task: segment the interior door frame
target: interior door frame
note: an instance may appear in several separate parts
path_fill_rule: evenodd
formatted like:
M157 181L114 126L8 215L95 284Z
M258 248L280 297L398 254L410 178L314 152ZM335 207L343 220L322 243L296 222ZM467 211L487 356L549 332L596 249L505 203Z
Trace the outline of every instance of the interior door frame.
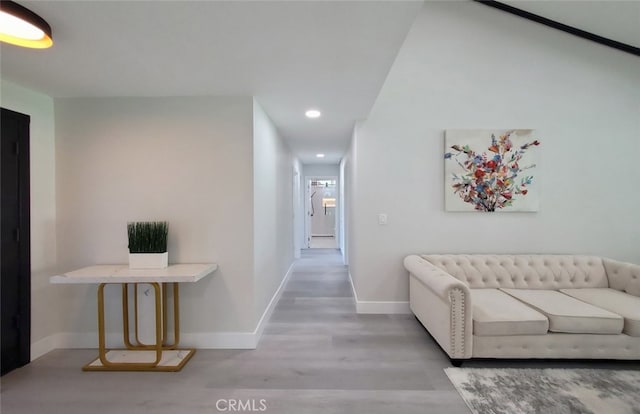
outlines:
M19 327L19 342L18 367L25 365L30 362L31 320L31 268L30 245L30 116L1 107L2 117L8 116L27 123L25 135L19 137L18 144L15 148L19 157L19 182L18 186L19 196L19 214L18 223L19 231L16 235L19 247L19 276L18 281L19 311L20 319L16 322ZM0 260L2 260L2 253L0 248Z
M336 182L335 194L336 198L336 213L341 202L340 197L340 192L339 192L341 184L339 176L331 175L310 175L304 177L305 188L304 193L304 209L305 214L304 235L304 248L310 248L311 232L311 196L310 191L311 185L311 181L316 180L335 180ZM339 246L338 239L339 241L340 218L338 214L335 215L334 232L334 236L336 240L337 249Z

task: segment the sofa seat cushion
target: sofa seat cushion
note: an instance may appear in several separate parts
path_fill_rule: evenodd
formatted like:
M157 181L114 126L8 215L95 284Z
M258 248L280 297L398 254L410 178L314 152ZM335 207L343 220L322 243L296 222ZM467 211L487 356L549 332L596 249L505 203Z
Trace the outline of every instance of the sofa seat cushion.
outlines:
M620 315L624 318L624 323L623 332L629 336L640 337L640 297L634 296L614 289L606 288L588 288L584 289L560 289L561 292L587 303Z
M618 334L622 332L623 326L623 318L616 314L571 297L558 291L550 290L510 289L503 288L501 290L529 305L543 314L549 319L549 331L555 332L593 334Z
M547 333L549 325L548 319L544 315L509 295L497 289L472 289L471 294L473 310L473 334L477 336L535 335L543 335Z

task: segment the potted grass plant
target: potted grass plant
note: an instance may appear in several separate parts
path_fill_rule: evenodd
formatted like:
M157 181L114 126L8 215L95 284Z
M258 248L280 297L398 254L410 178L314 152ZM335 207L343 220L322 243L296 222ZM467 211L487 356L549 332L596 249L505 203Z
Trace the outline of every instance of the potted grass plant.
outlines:
M167 240L168 236L168 223L165 221L152 221L150 222L131 222L127 224L129 255L129 267L133 269L153 269L166 268L168 264Z

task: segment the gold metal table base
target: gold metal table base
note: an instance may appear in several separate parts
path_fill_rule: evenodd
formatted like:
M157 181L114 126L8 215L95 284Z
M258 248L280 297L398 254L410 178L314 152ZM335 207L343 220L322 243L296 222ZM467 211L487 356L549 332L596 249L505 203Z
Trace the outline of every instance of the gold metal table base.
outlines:
M134 293L134 324L135 340L133 344L130 337L129 292L128 283L121 283L122 293L123 341L126 349L120 350L107 350L106 345L104 299L104 288L109 283L101 283L98 287L97 297L98 305L98 335L99 355L97 359L82 368L86 371L179 371L194 354L196 349L178 349L180 337L179 332L179 290L178 283L171 283L173 292L173 320L174 324L173 343L168 343L168 311L168 299L167 284L153 282L149 283L131 283L135 286ZM148 284L154 289L155 309L155 344L145 344L139 339L138 312L138 284Z
M120 349L116 350L108 350L105 355L111 363L107 366L103 365L99 357L90 363L83 366L82 371L147 371L176 372L181 370L195 353L196 349L185 349L167 350L163 351L163 356L160 363L152 367L147 366L148 362L153 362L155 355L155 351L143 350L137 350ZM125 368L122 368L123 364L127 364Z

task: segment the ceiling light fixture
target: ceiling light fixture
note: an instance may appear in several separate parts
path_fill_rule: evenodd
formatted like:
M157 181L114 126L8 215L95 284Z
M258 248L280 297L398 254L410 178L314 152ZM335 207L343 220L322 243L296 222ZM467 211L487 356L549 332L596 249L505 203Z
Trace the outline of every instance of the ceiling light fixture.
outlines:
M321 116L321 112L318 110L314 109L310 109L305 112L306 117L311 118L317 118Z
M30 10L12 1L2 0L0 3L0 41L19 46L30 48L49 48L53 44L51 28L47 22L39 16Z
M324 158L325 156L325 154L321 153L316 154L316 157L319 158Z

